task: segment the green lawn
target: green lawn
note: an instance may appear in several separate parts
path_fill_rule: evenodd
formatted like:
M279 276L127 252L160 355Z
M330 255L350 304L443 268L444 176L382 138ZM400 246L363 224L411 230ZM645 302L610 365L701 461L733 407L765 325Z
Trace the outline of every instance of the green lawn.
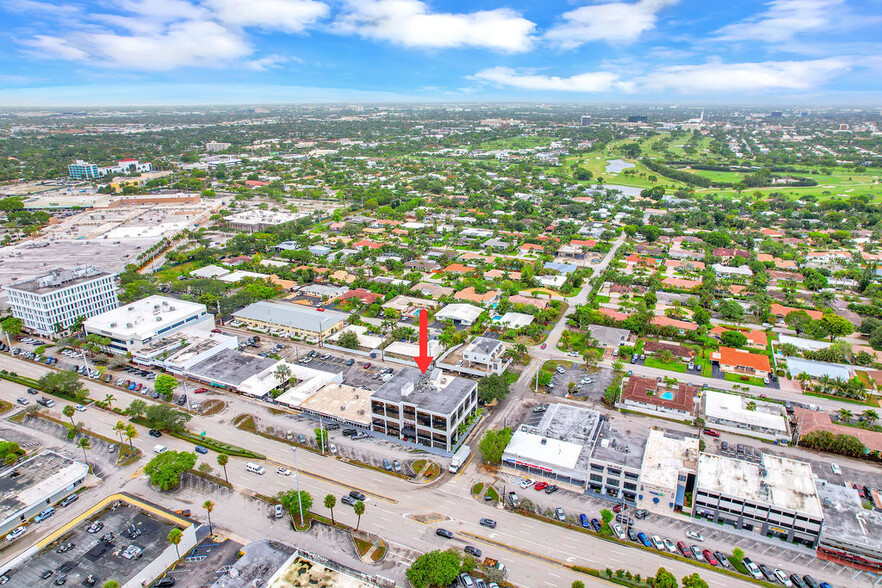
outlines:
M667 364L656 358L646 358L644 364L649 367L682 373L687 372L687 366L681 362L675 361Z
M748 384L761 387L764 387L765 385L762 379L756 377L736 374L728 373L724 373L724 379L731 382L736 382L742 384Z
M531 148L550 145L555 139L550 137L534 137L515 137L484 142L480 144L480 148L486 150L511 149L518 149Z

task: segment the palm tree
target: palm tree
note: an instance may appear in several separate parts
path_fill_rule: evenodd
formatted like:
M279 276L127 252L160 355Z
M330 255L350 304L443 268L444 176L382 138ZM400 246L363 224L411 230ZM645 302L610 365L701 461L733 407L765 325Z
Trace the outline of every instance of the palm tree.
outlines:
M324 500L324 506L330 510L332 520L332 524L335 524L334 515L333 510L336 504L336 497L332 494L327 494Z
M358 518L357 525L355 531L358 531L360 524L360 519L362 515L365 511L365 504L361 501L357 501L354 506L354 511Z
M132 439L138 437L138 432L136 428L133 424L129 423L125 428L124 434L126 438L129 442L131 447L133 447Z
M123 433L126 429L126 425L127 424L122 421L118 421L114 427L113 429L117 434L119 436L121 443L122 441L122 437Z
M524 361L525 357L527 356L528 350L527 345L523 343L516 343L514 346L514 352L519 356L520 361Z
M116 397L112 394L107 394L104 400L105 403L111 408L112 408L112 403L116 401Z
M274 373L274 377L278 380L280 386L284 384L289 381L292 375L291 369L284 363L280 363L277 367Z
M169 542L175 546L176 553L178 561L180 559L179 549L178 546L182 539L182 532L179 528L174 528L168 533L168 538Z
M212 525L210 519L210 515L215 505L211 500L207 500L203 503L203 507L207 512L208 521L209 527L209 534L211 531Z
M220 453L217 457L217 462L224 470L225 480L228 484L229 482L228 480L226 466L229 460L229 456L224 453Z
M73 419L75 412L75 408L71 405L66 405L63 409L63 415L69 418L72 426L75 426Z
M847 422L851 422L852 418L853 418L853 414L851 410L844 408L840 408L837 412L841 421Z
M76 446L82 449L84 454L84 460L88 466L88 460L86 450L91 448L91 443L88 437L83 436L76 442Z
M861 414L862 418L869 424L871 425L879 419L879 415L875 410L871 409L865 409Z

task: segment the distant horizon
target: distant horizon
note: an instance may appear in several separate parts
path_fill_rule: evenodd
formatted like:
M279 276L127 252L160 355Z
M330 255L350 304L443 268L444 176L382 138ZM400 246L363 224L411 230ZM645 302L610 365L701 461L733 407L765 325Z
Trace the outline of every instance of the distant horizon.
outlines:
M607 2L556 0L540 3L518 0L253 0L129 0L112 4L95 0L4 0L0 5L6 51L0 54L0 108L349 103L559 102L749 104L827 104L869 107L882 106L882 47L875 33L882 18L882 5L870 0L754 0L702 3L692 0L615 0Z

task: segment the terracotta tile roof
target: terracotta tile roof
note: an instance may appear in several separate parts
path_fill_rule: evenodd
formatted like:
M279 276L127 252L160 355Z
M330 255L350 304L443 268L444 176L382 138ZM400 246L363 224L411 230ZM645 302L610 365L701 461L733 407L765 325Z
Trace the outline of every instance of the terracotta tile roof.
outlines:
M698 324L671 318L666 316L656 316L651 320L651 324L662 327L665 326L672 326L682 330L693 331L698 328Z
M694 405L694 396L699 392L697 388L686 383L680 382L676 390L660 385L656 379L630 376L623 387L621 399L638 403L649 404L673 410L691 412ZM675 398L670 400L661 398L661 392L671 392Z
M623 321L629 318L629 314L605 308L600 308L599 312L617 321Z
M819 311L790 307L786 307L776 303L773 303L770 310L773 315L784 318L789 314L793 312L797 312L803 309L812 319L819 320L823 317L823 313Z
M799 424L799 431L802 436L815 431L828 431L834 434L843 434L858 437L865 446L872 451L882 451L882 433L833 423L829 414L796 406L794 406L794 416Z
M461 300L465 300L482 304L493 300L498 296L498 292L490 290L483 294L478 294L473 287L467 287L454 294L454 297Z
M443 272L460 273L469 273L474 272L475 268L456 263L453 263L443 269Z
M513 304L521 304L530 305L535 307L541 310L546 308L547 304L547 300L544 299L528 297L518 294L513 296L509 297L509 302Z
M688 290L701 285L702 279L694 280L672 277L668 277L663 279L661 283L675 288L684 289Z
M739 349L728 347L720 347L719 351L712 354L712 359L719 361L721 366L740 366L752 368L757 371L770 372L771 368L770 364L769 357L765 355L752 353Z

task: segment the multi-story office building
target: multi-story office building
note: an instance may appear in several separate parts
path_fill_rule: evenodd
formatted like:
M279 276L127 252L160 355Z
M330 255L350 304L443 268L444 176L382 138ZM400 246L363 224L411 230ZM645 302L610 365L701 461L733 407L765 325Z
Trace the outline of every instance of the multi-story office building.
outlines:
M461 437L459 428L477 409L477 385L475 381L446 374L439 368L422 375L416 368L405 367L372 394L371 411L372 431L450 453L454 451Z
M114 279L115 275L87 266L67 270L57 269L38 277L6 286L13 316L22 320L24 328L40 335L51 337L63 333L80 317L88 318L118 307L117 289Z
M714 522L805 545L814 548L818 546L824 521L824 516L810 464L765 453L760 464L703 452L699 457L693 512L693 516L702 517Z
M84 324L84 332L109 338L108 352L117 353L136 352L159 337L169 335L188 327L208 330L214 327L214 319L203 304L154 295L90 318Z
M77 160L68 166L69 172L69 177L80 180L91 179L95 179L103 175L99 167L95 164L81 160Z

